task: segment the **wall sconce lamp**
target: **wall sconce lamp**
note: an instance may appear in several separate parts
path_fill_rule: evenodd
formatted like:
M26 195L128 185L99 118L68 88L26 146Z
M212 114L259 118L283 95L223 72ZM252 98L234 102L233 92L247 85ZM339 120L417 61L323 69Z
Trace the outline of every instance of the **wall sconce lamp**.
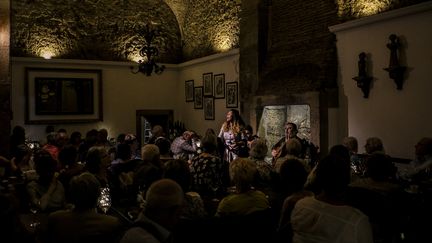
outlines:
M406 68L405 66L401 66L399 63L397 51L400 47L400 45L399 38L394 34L389 35L390 43L387 44L387 48L390 49L390 58L389 67L383 69L385 70L389 73L389 77L395 81L398 90L402 90L403 86L403 81L404 75Z
M152 45L152 41L157 37L160 36L158 28L152 24L148 22L145 26L141 32L140 30L140 35L144 36L146 42L140 50L139 55L143 58L138 61L138 68L135 72L133 67L131 67L132 73L136 74L140 72L147 76L151 76L152 72L157 73L155 74L160 74L164 71L165 67L164 65L157 65L154 58L158 56L159 52L158 48Z
M364 95L363 96L364 98L368 98L370 89L370 85L373 78L368 76L367 77L366 66L366 54L362 51L359 55L358 68L358 76L353 78L357 83L357 87L359 87L362 91Z

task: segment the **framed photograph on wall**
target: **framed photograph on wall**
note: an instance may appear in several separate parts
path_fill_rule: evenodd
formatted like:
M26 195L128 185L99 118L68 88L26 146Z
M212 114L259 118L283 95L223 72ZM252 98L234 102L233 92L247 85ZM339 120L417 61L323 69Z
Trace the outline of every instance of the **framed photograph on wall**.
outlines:
M25 124L44 124L67 123L78 123L102 121L103 117L102 94L102 74L101 70L84 69L64 69L42 68L25 68L25 96L26 100L25 109Z
M228 82L230 83L226 83L226 107L229 108L237 108L238 106L238 83L236 82Z
M204 73L203 76L203 89L204 87L203 94L205 96L213 96L213 73L209 72L211 73Z
M194 100L194 80L188 80L186 81L185 82L185 96L186 102L193 102Z
M217 99L221 99L225 98L225 75L223 74L218 74L214 75L214 98Z
M203 100L204 106L204 116L205 120L214 120L215 118L215 111L214 98L212 97L204 97L204 102Z
M203 86L199 86L201 87L194 87L194 108L197 109L203 109Z

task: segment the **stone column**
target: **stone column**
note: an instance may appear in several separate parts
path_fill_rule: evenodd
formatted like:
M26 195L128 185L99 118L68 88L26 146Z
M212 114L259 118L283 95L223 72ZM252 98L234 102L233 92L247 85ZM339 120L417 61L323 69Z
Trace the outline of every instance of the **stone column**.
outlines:
M246 123L251 125L255 129L256 124L250 124L250 120L251 112L256 108L251 106L253 97L255 94L259 81L259 72L262 64L260 60L263 60L263 56L266 52L267 44L267 29L268 4L268 0L250 0L246 1L242 1L241 10L240 33L240 78L239 82L240 104L240 110Z
M9 71L10 73L10 59L9 55L10 39L10 0L1 0L0 3L0 155L4 156L9 154L9 138L11 130L11 121L12 117L11 106L10 99L11 101L11 81Z

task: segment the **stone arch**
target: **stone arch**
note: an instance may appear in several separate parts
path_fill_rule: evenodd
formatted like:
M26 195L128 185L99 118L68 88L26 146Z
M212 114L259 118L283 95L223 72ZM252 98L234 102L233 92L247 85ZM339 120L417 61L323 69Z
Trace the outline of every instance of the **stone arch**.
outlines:
M57 57L62 58L107 60L131 60L133 55L136 55L144 40L138 33L146 23L151 22L159 24L161 36L153 41L160 51L159 61L169 63L178 63L182 60L180 31L176 16L164 0L124 0L114 1L110 0L66 1L59 5L57 0L36 1L16 0L12 2L12 35L11 52L12 56L42 56L46 51Z

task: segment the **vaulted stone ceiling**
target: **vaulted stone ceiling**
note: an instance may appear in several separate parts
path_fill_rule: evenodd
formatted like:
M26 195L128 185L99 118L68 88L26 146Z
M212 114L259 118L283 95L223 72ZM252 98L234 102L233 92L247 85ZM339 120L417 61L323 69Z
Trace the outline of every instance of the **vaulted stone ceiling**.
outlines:
M60 5L58 0L12 0L12 15L11 56L52 56L58 58L91 59L102 60L138 60L137 52L145 41L143 36L138 35L147 22L155 23L160 29L161 36L155 39L154 43L160 50L159 61L169 63L175 63L232 49L238 47L239 39L239 18L240 6L239 1L225 0L71 0L63 1Z

